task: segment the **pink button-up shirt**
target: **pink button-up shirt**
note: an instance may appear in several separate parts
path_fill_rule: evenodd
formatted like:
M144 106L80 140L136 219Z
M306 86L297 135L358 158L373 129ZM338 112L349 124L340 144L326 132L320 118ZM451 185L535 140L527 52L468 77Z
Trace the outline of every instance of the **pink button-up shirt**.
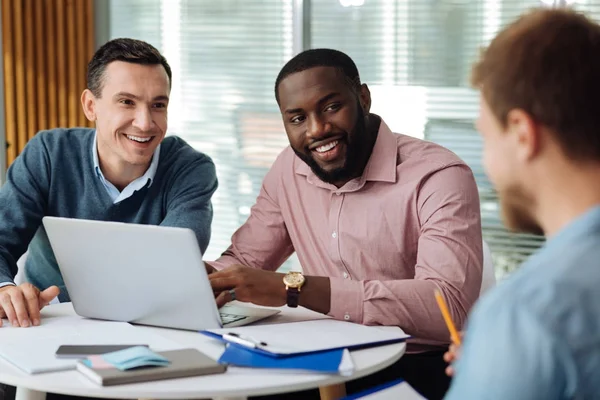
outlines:
M288 147L280 154L265 178L259 195L248 220L232 237L232 246L214 263L218 269L237 263L252 267L275 271L295 250L305 275L330 276L331 294L331 308L329 313L333 318L370 325L396 325L415 337L408 350L415 351L448 344L449 335L434 297L434 289L439 288L445 296L453 319L460 329L479 293L482 276L482 240L478 191L471 169L453 153L438 145L392 132L382 120L373 152L362 176L350 181L339 189L318 179L306 164Z

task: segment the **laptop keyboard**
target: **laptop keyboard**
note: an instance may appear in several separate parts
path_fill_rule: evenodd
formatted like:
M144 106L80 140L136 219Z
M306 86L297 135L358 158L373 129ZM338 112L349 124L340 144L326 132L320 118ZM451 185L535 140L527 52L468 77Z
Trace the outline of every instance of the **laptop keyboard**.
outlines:
M220 313L221 320L223 325L229 324L238 321L242 320L247 318L247 316L239 315L236 314Z

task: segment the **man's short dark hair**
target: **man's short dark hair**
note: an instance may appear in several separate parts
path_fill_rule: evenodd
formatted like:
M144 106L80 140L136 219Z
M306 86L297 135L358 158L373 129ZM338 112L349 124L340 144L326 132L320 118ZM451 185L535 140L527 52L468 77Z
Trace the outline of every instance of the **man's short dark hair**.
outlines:
M279 98L278 87L282 80L292 74L304 71L316 67L334 67L343 75L348 85L353 89L359 91L361 84L358 70L352 59L346 54L340 51L332 49L321 48L308 50L300 53L287 62L278 74L275 84L275 98L279 104Z
M600 113L597 109L597 98L600 91L600 25L585 16L570 9L537 9L526 14L500 32L483 53L480 59L473 67L472 84L481 90L483 96L494 115L505 129L507 125L507 115L513 109L523 109L537 122L549 128L567 156L575 160L600 161Z
M143 41L127 38L118 38L110 41L101 46L95 53L88 65L87 78L87 87L96 97L100 97L102 90L104 73L107 66L114 61L121 61L131 63L146 65L162 65L167 73L169 80L169 85L171 84L172 74L170 66L164 56L153 46Z

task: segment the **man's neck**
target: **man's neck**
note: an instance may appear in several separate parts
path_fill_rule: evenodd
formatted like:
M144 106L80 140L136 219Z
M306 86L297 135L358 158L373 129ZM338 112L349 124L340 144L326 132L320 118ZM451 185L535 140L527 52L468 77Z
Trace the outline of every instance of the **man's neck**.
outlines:
M121 162L116 162L112 163L103 161L99 154L99 166L106 180L115 186L120 191L127 187L130 183L144 175L144 174L149 168L151 161L145 165L133 165Z
M600 205L600 186L597 181L600 176L600 163L588 163L575 166L557 165L547 174L543 184L539 185L536 195L536 219L540 224L546 236L551 237L565 227L575 219L589 210L593 207Z

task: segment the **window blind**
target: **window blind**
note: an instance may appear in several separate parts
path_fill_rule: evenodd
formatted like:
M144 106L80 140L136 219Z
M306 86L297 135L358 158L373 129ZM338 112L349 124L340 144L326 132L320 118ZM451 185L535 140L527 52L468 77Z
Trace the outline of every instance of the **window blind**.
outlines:
M169 134L177 134L197 149L211 156L216 164L219 188L213 198L214 216L211 241L205 259L215 259L227 248L233 233L247 218L258 193L264 175L280 151L288 144L274 96L273 88L276 76L282 66L292 55L292 0L140 0L132 1L112 0L110 6L111 37L132 37L148 41L161 50L173 68L173 85L169 110Z
M180 135L196 148L210 155L215 162L220 185L213 202L215 214L212 239L205 258L216 258L229 245L231 235L246 219L259 191L262 178L279 152L288 144L273 94L274 80L280 68L293 54L293 40L302 36L294 22L294 5L302 2L290 0L110 0L110 37L133 37L148 41L158 47L169 60L174 72L174 83L169 117L170 133ZM480 191L483 233L492 250L495 267L499 276L514 269L544 242L542 237L510 233L503 226L496 194L485 174L481 161L482 142L473 125L478 112L478 94L469 87L469 72L481 46L486 45L501 28L530 8L568 3L598 19L600 15L600 0L557 1L551 0L311 0L303 23L310 33L306 47L329 47L345 51L356 61L363 81L370 86L373 99L373 112L380 114L393 130L436 142L452 150L467 162L473 170ZM298 262L292 258L284 268L288 268Z
M541 1L493 0L404 0L354 1L313 1L311 11L311 46L316 47L334 47L346 52L356 61L362 80L370 86L373 99L373 112L380 114L393 131L411 135L438 143L452 150L470 165L474 173L480 192L483 236L490 246L496 271L499 276L514 269L543 243L543 238L531 235L514 234L507 231L502 224L497 196L482 167L482 141L474 126L478 111L478 94L469 87L469 73L481 47L487 44L500 29L528 9L541 5Z

